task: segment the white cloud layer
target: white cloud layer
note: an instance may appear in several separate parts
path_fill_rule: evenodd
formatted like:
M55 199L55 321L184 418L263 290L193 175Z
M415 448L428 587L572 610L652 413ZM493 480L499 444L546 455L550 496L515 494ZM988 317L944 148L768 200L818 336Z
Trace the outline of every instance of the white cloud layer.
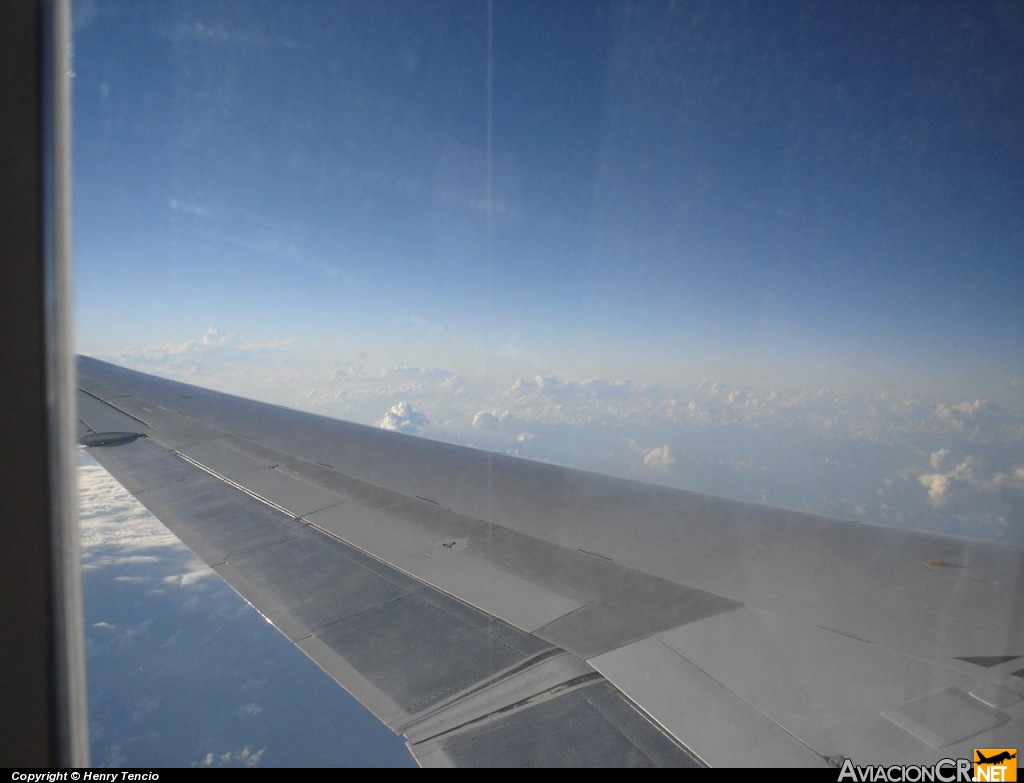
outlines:
M182 561L185 572L162 578L164 584L185 587L211 577L214 573L190 553L178 539L170 532L83 449L79 454L78 486L80 537L83 567L89 569L151 564L166 560L168 554L188 555ZM119 581L150 581L146 577L120 576Z
M146 562L157 559L155 555L135 554L165 548L175 548L181 545L169 531L155 520L150 513L83 450L78 471L79 513L82 549L88 565L101 564L111 559L102 555L104 551L114 549L122 561L136 560Z
M1024 541L1024 503L1018 497L1018 467L1024 464L1024 402L996 404L980 394L947 398L879 389L856 392L831 388L727 383L713 378L672 386L619 378L577 378L545 372L519 377L457 375L442 366L377 365L340 339L304 343L284 339L260 344L223 329L210 329L197 338L172 345L138 347L111 357L131 366L234 393L339 418L516 455L749 500L894 525Z

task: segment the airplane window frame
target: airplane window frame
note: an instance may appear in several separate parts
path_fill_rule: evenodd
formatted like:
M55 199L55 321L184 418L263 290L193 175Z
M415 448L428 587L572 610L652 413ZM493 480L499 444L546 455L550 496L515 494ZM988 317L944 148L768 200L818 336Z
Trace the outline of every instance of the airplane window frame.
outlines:
M0 40L3 113L0 200L5 206L5 220L0 222L0 241L8 255L2 274L0 318L7 340L0 364L6 371L3 455L7 524L0 571L0 615L6 634L2 657L5 684L0 723L0 761L4 766L81 767L88 764L82 619L72 454L73 410L70 326L70 0L32 0L0 5Z

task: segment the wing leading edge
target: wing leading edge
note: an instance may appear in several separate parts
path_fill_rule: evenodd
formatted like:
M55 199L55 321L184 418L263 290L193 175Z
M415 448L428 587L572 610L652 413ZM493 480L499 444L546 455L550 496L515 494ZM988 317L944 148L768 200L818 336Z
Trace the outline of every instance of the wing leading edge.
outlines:
M1024 725L1024 552L960 539L860 525L545 465L314 416L168 381L83 357L79 359L79 420L93 455L193 550L327 672L405 739L423 765L825 765L845 756L867 763L922 763L960 754L970 759L973 747L1013 747Z

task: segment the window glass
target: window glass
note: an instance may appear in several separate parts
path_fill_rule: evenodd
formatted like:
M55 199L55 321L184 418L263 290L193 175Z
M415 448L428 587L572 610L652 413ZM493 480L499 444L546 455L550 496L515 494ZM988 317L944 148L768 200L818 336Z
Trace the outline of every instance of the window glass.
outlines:
M867 522L1024 545L1024 274L1021 8L1010 3L847 4L447 2L136 3L83 0L74 4L74 241L78 351L162 376L388 429L660 484ZM229 592L156 527L121 524L128 504L86 463L86 589L94 763L232 763L367 762L302 743L292 708L312 698L314 668L282 674L274 635L256 644ZM191 679L239 727L214 740L191 722L203 711L174 689L106 698L137 675L148 683ZM394 764L405 750L366 740L358 727L350 733L354 751ZM338 737L336 704L317 717L325 737ZM150 716L174 708L190 715L154 729ZM247 674L231 657L256 649ZM215 647L226 659L193 659Z

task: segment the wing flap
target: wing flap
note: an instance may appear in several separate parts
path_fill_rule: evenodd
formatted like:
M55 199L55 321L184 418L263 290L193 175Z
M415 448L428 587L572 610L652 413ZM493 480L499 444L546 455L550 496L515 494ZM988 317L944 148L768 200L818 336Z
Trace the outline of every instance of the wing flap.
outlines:
M504 619L519 628L531 632L580 607L581 603L521 577L465 550L467 538L447 533L452 527L439 524L429 531L421 524L408 524L409 516L443 516L446 512L414 499L380 509L367 507L357 500L312 514L308 518L310 522L365 551L378 553L390 563L447 593L461 597L484 611Z
M408 732L411 752L432 764L495 763L480 755L485 746L505 763L523 766L548 757L537 753L551 740L538 735L542 725L532 715L548 715L548 703L570 698L575 710L581 709L571 695L578 686L604 680L582 660L436 588L266 502L147 437L90 448L92 454L210 566L322 668L394 730ZM692 764L694 759L611 688L602 699L616 701L629 735L603 725L602 748L616 747L632 764ZM574 765L608 759L592 754L593 737L566 736L556 742ZM513 713L526 715L515 720L515 732L495 717ZM531 743L521 744L524 730L535 737ZM491 737L483 746L481 731Z
M662 732L636 712L614 687L604 680L598 680L550 699L531 704L528 709L510 711L467 727L458 733L412 746L413 753L424 766L518 767L523 765L525 749L529 749L530 765L541 767L574 768L590 766L604 768L637 767L697 767L700 763L683 751Z
M737 695L657 638L649 638L597 657L591 661L594 667L631 699L643 705L647 712L673 735L688 737L688 743L704 762L712 766L769 767L802 766L828 766L827 760L776 723L752 708ZM657 677L648 676L651 671L659 673Z

